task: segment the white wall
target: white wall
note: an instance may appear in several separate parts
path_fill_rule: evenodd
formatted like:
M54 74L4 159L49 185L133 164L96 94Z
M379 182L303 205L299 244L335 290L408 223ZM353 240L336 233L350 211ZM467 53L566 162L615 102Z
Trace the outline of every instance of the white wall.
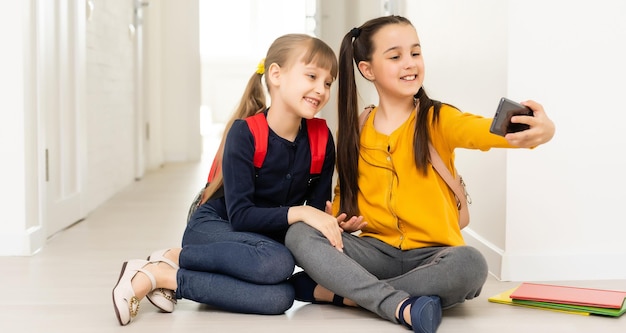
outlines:
M37 10L53 10L52 6L37 6L41 2L29 1L0 2L0 32L5 49L0 56L0 87L5 105L0 114L0 153L3 159L1 173L0 202L4 221L0 230L0 255L32 255L45 245L45 229L51 218L44 209L48 201L43 150L46 146L42 115L38 108L38 85L45 83L37 75L37 57L46 58L49 52L68 46L59 38L50 40L63 45L38 45L37 28L45 26L37 20ZM130 27L133 23L134 1L93 0L94 8L89 22L78 25L86 29L86 50L68 50L65 54L84 53L86 62L84 95L75 97L86 102L81 111L78 131L85 134L84 142L67 142L69 146L84 145L85 149L78 158L86 160L84 169L77 171L85 174L84 183L78 184L85 203L85 215L134 181L136 132L134 40ZM159 96L146 104L153 121L158 125L154 136L158 138L149 148L152 160L147 164L149 168L156 168L164 162L198 161L201 153L201 140L199 129L200 84L198 26L198 0L176 1L151 1L156 13L153 22L161 27L150 35L153 40L146 47L153 51L146 67L156 71L146 73L146 78L158 78L156 88L151 81L149 97ZM73 0L67 3L78 8L84 8L83 0ZM64 55L60 62L72 66L75 59ZM60 126L54 130L62 132L69 130Z
M202 103L210 113L209 118L216 123L226 123L238 105L249 79L253 75L260 60L264 58L269 47L276 38L286 33L307 33L305 0L241 0L226 2L203 0L200 4L200 50L202 58ZM231 16L223 14L237 12L238 20L233 20ZM227 33L215 33L219 31L227 31Z
M135 145L138 138L137 129L147 131L146 158L145 169L153 170L168 162L198 161L202 151L199 116L200 108L200 75L198 0L174 1L147 1L143 12L146 23L143 27L144 39L143 105L145 109L141 118L146 124L136 125L135 92L135 36L131 32L129 25L134 24L134 1L116 1L94 0L94 9L90 20L87 24L87 97L86 104L88 127L88 177L87 186L89 211L135 180Z
M94 8L91 18L87 23L86 81L87 157L87 180L85 186L87 202L87 211L91 211L135 180L135 143L137 139L135 92L135 36L131 32L129 25L134 24L134 1L108 1L94 1ZM150 170L160 167L163 163L199 160L202 148L199 129L200 83L198 24L198 2L189 0L183 2L169 1L152 1L145 9L146 24L143 28L146 41L144 57L145 120L150 127L146 168Z
M626 110L616 97L622 96L626 90L626 2L617 0L585 1L547 1L511 1L511 30L509 87L511 95L518 96L526 92L542 101L558 126L554 142L539 151L529 160L530 152L517 152L508 156L509 174L521 177L509 177L507 220L507 254L505 262L511 267L510 276L523 275L525 270L554 272L549 276L579 278L626 278L626 250L623 245L626 226L624 222L621 190L626 184L626 179L619 177L626 164L618 152L623 151L626 140L622 133ZM523 201L523 196L532 196L537 208L529 211L516 203ZM530 25L524 17L535 16ZM558 24L554 24L553 17L558 17Z
M29 206L33 200L32 193L38 198L36 140L26 135L26 129L36 127L36 122L33 91L33 67L34 59L31 55L32 48L31 37L34 32L31 18L32 8L30 1L1 1L0 6L0 38L3 44L3 51L0 57L0 86L2 106L0 113L0 155L2 159L0 170L0 207L3 222L0 231L0 254L20 254L34 251L39 244L31 238L33 233L43 234L37 231L39 208Z
M143 22L144 44L143 52L144 70L143 76L144 92L143 99L144 127L148 129L146 147L146 166L148 170L159 169L164 163L195 161L199 160L203 149L200 135L201 73L199 50L200 41L199 30L199 0L178 1L174 0L152 0L143 10Z
M163 28L161 23L162 1L151 1L149 7L142 9L142 19L144 40L143 47L143 59L144 63L143 80L143 85L144 89L143 100L144 125L148 132L145 147L146 158L145 163L147 170L152 170L157 169L163 165L164 161L164 156L162 140L163 140L163 120L161 116L162 110L162 93L161 89L162 75L162 68L161 64L163 61L161 53L162 43L161 37Z
M534 150L516 150L481 152L457 152L458 167L467 180L474 203L471 207L472 223L465 234L469 244L477 246L487 255L492 272L504 280L543 280L626 279L626 254L622 238L626 231L620 203L623 196L619 194L626 181L619 176L625 165L615 152L622 150L626 140L619 131L626 115L616 97L622 95L626 85L623 78L626 74L626 3L618 0L586 1L492 0L468 1L457 0L448 2L407 1L407 15L417 28L422 42L427 71L425 85L432 97L455 105L465 111L492 116L500 96L506 96L518 100L533 99L541 102L557 127L556 137L549 143Z
M123 188L134 181L135 106L134 101L135 88L134 81L134 44L128 29L133 20L133 1L94 1L94 10L90 19L86 24L86 63L85 112L87 140L87 164L85 189L87 211L91 211Z
M202 143L200 133L200 109L201 101L200 78L199 31L199 7L198 0L177 1L169 0L160 2L160 13L161 33L160 37L161 79L161 90L162 136L164 162L174 162L199 161L202 151Z

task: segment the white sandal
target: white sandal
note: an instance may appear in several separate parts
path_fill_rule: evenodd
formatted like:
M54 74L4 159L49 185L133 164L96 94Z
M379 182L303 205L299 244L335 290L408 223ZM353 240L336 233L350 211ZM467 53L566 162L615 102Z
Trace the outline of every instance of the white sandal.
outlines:
M172 290L163 288L159 288L153 290L146 295L147 299L155 306L164 312L170 313L174 311L177 300L175 296L175 292ZM147 260L153 263L163 262L169 265L175 269L179 269L179 266L172 261L164 257L165 253L171 249L165 249L153 252L150 256L148 256Z
M142 268L151 262L144 260L131 260L124 263L122 267L118 281L112 292L113 303L116 315L119 322L122 326L126 325L138 314L140 300L135 295L131 282L131 281L138 271L144 273L150 280L152 284L151 290L156 289L156 281L154 275L148 271Z

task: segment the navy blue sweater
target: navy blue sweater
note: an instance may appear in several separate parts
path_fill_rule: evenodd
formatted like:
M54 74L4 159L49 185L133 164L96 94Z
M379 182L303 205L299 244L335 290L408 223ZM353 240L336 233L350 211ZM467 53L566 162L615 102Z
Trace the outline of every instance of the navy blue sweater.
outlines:
M324 164L319 179L307 197L311 156L305 120L303 118L300 130L295 140L291 142L280 137L270 129L266 156L262 167L256 171L253 164L254 146L254 139L245 120L236 120L230 130L225 142L222 168L225 197L209 200L206 204L213 206L222 218L229 220L236 231L244 231L260 233L282 242L288 227L287 215L289 207L301 205L307 200L307 205L324 210L326 200L330 200L335 160L335 150L333 136L329 132Z

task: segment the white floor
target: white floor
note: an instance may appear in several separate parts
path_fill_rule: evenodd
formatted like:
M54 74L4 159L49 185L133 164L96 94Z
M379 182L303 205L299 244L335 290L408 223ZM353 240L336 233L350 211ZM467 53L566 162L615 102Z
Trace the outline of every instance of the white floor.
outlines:
M189 203L204 180L208 169L207 164L168 164L158 171L149 173L140 181L133 184L100 207L81 222L53 237L41 252L31 257L0 257L0 332L243 332L339 332L343 333L390 332L408 332L402 327L381 319L362 309L350 309L296 302L286 314L278 316L268 316L233 314L224 312L183 299L173 314L159 313L146 299L142 302L138 317L126 327L119 326L112 307L111 290L117 279L122 262L128 259L144 258L155 249L179 246ZM518 332L522 333L535 332L626 332L626 318L590 317L490 303L488 297L516 286L518 282L500 282L490 276L480 297L444 312L444 319L439 332ZM560 283L585 287L626 290L626 281L573 281Z

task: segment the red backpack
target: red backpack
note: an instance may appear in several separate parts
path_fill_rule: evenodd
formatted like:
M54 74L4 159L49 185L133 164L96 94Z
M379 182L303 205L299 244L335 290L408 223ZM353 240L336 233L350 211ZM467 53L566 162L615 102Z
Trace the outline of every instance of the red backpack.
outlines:
M326 147L328 139L328 128L324 119L316 118L306 119L311 155L311 160L310 173L312 176L321 174L325 156ZM258 114L245 118L245 119L254 138L255 150L253 160L254 166L258 169L262 167L267 151L269 131L269 127L264 113L256 113ZM214 159L207 180L210 183L221 168L221 160Z
M315 182L318 180L323 166L328 138L328 128L324 119L316 118L306 119L311 155L310 178L308 182L308 191L310 191ZM253 161L255 168L259 169L263 164L267 151L269 132L269 127L265 116L262 112L245 119L250 129L255 141L255 151ZM195 197L188 211L187 218L188 222L201 202L203 192L205 188L203 188ZM207 185L212 181L219 170L221 170L221 160L216 157L212 163L207 181ZM216 192L218 196L223 195L222 188ZM215 197L216 193L211 196Z

